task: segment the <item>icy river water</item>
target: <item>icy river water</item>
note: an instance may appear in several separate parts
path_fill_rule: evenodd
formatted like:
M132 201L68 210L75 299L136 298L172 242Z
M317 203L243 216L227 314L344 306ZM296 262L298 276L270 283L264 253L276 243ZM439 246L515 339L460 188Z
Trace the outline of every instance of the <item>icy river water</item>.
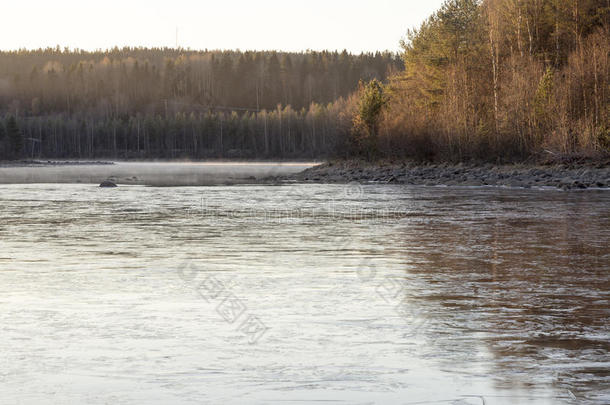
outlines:
M125 184L115 189L99 189L96 184L0 184L0 404L267 404L278 403L421 404L610 404L610 191L565 192L553 190L421 187L381 185L221 185L202 187L152 187Z

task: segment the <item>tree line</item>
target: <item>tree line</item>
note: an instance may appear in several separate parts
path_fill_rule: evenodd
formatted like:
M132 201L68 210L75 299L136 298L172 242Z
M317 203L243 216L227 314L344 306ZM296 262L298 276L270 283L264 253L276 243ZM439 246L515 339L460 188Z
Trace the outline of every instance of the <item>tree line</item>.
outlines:
M440 9L404 38L400 56L389 53L351 55L346 52L200 52L170 49L118 49L94 53L54 49L0 53L0 152L5 156L152 158L317 158L331 156L397 157L430 160L512 160L542 156L610 154L610 0L447 0Z
M9 158L39 158L43 157L84 159L97 158L130 159L200 159L231 158L235 159L276 158L315 158L334 155L349 138L349 116L344 123L340 118L345 102L343 98L335 102L323 105L312 103L308 109L294 110L289 106L255 112L234 111L178 112L167 116L156 114L137 114L125 117L92 117L80 114L21 117L17 119L12 115L0 123L0 155Z
M384 79L402 68L402 60L395 54L378 52L355 55L345 52L307 52L301 53L218 51L192 51L180 49L153 49L127 48L93 52L55 48L27 51L0 52L0 113L15 118L24 137L23 146L17 149L4 143L0 148L4 156L15 155L82 158L99 156L119 158L140 157L224 157L228 155L241 155L245 157L308 157L329 153L332 134L326 116L336 109L331 104L351 93L361 79ZM275 145L276 131L281 132L281 143Z

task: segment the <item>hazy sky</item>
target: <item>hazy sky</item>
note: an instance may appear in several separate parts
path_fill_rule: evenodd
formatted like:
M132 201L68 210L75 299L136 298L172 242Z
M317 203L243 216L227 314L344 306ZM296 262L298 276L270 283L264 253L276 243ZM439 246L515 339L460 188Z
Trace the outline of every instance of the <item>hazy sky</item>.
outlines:
M201 0L154 0L144 1L114 0L97 1L75 0L49 0L41 1L13 0L3 2L1 9L3 18L0 27L0 49L35 48L60 45L74 48L91 49L127 46L176 46L176 27L178 27L178 45L195 49L277 49L295 51L310 49L347 49L354 52L381 50L398 50L398 43L408 28L418 25L441 4L442 0Z

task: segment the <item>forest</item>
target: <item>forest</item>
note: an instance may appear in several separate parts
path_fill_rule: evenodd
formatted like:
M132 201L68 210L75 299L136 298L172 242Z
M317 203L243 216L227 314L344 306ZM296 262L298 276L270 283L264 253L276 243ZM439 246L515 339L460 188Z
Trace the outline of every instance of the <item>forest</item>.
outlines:
M610 23L610 0L449 0L420 26L406 31L399 54L384 52L356 55L345 52L256 52L129 48L92 52L56 48L0 52L0 158L96 158L149 159L259 158L263 159L352 157L463 161L468 160L514 161L542 156L597 156L610 154Z
M88 52L57 49L25 50L0 53L0 110L5 122L0 127L0 135L4 140L1 153L6 157L117 158L252 158L311 157L329 155L336 149L337 111L342 102L357 86L360 79L387 80L388 76L403 69L400 55L385 53L352 55L345 52L309 52L301 53L214 51L190 51L178 49L115 49L104 52Z
M475 160L512 160L544 156L555 157L576 155L595 156L608 153L610 146L610 66L609 62L610 40L609 22L610 0L448 0L442 8L415 30L410 30L402 43L405 71L392 77L386 91L388 101L380 119L379 137L387 150L426 159Z

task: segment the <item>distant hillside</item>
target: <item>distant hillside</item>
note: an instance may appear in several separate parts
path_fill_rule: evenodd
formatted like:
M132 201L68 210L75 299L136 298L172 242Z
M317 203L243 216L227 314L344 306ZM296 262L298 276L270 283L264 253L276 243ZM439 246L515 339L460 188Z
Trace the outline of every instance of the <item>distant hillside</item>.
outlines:
M166 107L172 112L198 111L208 107L230 107L236 109L274 109L278 104L289 105L296 109L307 107L312 103L327 103L348 95L356 89L359 80L385 79L389 73L402 69L402 62L398 55L387 53L353 55L346 52L317 52L295 53L273 52L193 51L177 49L161 49L118 48L105 52L91 52L50 49L28 51L0 52L0 105L5 112L35 115L54 113L92 113L116 116L156 112L166 114Z

